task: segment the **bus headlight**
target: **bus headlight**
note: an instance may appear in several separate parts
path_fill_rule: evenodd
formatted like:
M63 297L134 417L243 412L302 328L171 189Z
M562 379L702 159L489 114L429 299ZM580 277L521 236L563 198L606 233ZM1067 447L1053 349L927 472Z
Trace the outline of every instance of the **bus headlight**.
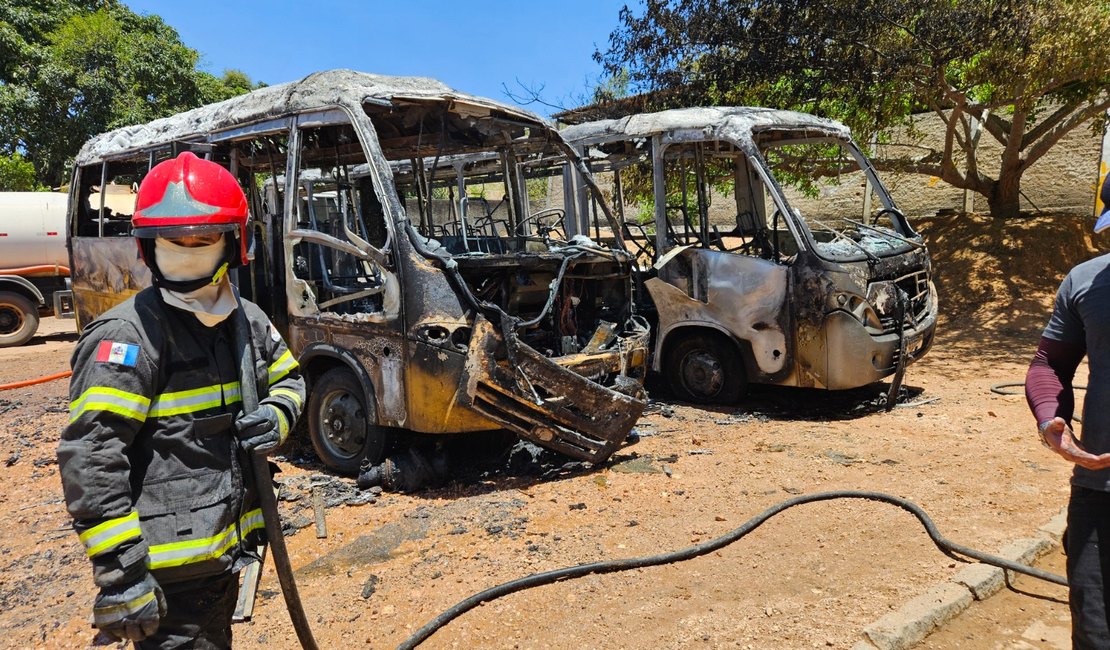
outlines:
M851 314L872 335L882 334L883 327L877 313L866 299L856 294L848 293L839 293L835 295L838 308Z

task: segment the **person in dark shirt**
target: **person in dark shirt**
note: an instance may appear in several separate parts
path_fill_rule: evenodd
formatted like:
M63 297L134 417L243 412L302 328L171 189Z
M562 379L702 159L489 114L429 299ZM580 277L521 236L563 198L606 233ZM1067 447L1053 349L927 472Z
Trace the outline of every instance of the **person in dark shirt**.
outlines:
M1052 313L1026 377L1026 396L1043 444L1074 465L1064 544L1067 559L1073 647L1077 649L1110 649L1107 611L1110 582L1110 408L1110 332L1110 255L1103 255L1074 266L1059 287ZM1082 435L1077 437L1071 425L1075 406L1072 380L1084 355L1088 358L1089 378L1082 418ZM1102 185L1100 197L1106 209L1095 223L1096 233L1110 227L1110 179Z

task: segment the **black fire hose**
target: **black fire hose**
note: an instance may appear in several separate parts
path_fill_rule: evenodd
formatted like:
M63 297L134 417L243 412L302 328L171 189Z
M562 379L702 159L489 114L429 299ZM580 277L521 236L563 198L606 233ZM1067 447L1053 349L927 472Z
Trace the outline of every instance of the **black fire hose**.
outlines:
M912 513L922 524L929 536L943 553L961 562L960 554L987 564L1027 575L1056 584L1066 586L1068 581L1064 577L953 543L942 536L929 516L917 505L905 499L879 492L845 490L815 493L792 498L774 505L730 532L711 540L673 552L642 557L597 562L543 572L510 581L473 595L461 601L429 622L398 646L398 650L408 650L416 647L449 622L481 604L521 590L593 574L609 573L684 561L718 550L738 540L775 515L791 507L811 502L850 498L884 502L897 506Z
M1011 382L992 385L989 390L993 393L1006 396L1023 395L1024 392L1013 391L1008 389L1026 386L1024 382ZM1074 385L1070 387L1074 390L1087 390L1087 386L1083 385ZM1073 415L1071 419L1076 422L1082 423L1081 416Z
M283 534L267 458L268 447L264 447L249 454L267 535L275 568L291 620L301 645L306 650L318 650L307 617L300 599ZM240 392L244 413L250 413L258 409L259 405L253 348L251 343L250 330L241 302L236 310L235 335L240 367Z

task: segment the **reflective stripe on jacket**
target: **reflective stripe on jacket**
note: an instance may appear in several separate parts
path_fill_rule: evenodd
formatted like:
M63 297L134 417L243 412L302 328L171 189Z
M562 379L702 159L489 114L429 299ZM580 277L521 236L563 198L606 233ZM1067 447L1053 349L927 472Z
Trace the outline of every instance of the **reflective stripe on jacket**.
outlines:
M72 358L70 419L58 448L59 467L68 508L93 566L141 543L147 548L146 564L162 582L214 575L235 568L244 550L262 541L262 521L247 460L238 458L233 420L241 414L238 356L234 344L234 316L213 328L204 327L192 313L165 305L156 289L147 289L98 318L84 330ZM251 302L242 301L255 349L255 372L261 403L276 406L286 430L295 421L304 403L305 391L296 361L264 313Z

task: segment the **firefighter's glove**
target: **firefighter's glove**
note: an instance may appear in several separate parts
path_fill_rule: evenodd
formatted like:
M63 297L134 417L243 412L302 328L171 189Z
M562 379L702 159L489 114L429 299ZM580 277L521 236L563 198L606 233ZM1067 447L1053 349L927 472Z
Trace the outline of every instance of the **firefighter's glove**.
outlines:
M235 423L238 434L239 445L245 451L249 453L261 448L270 448L283 441L288 431L288 425L283 414L273 405L263 404L254 412L241 416Z
M166 602L162 590L155 579L148 573L144 573L143 578L133 582L101 589L93 604L93 619L94 625L108 635L120 641L141 641L154 634L167 610Z

